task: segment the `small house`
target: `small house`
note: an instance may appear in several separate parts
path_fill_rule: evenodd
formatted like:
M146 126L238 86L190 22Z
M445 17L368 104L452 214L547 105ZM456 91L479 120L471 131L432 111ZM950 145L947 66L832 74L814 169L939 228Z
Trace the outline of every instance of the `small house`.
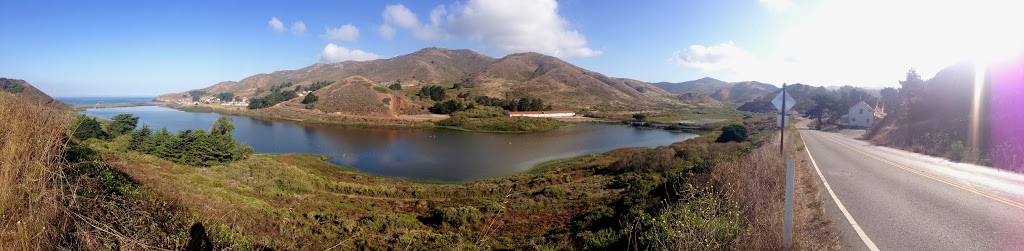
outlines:
M846 116L844 116L844 121L843 126L849 128L866 128L870 127L879 120L885 116L884 108L877 105L874 108L863 101L861 101L850 107Z

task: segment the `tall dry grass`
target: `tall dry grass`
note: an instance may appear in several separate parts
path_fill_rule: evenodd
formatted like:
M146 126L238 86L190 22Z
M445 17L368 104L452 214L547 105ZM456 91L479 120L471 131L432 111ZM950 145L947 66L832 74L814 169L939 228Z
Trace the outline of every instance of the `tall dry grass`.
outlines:
M71 120L68 113L50 108L26 98L6 93L0 93L0 242L5 250L31 250L54 249L60 246L71 223L65 209L68 197L61 185L64 179L62 158L69 124Z
M742 157L730 161L717 163L712 172L713 179L720 187L722 192L725 196L739 204L741 217L746 223L746 231L736 239L734 247L739 250L782 250L782 240L785 182L784 158L779 152L779 139L776 137Z

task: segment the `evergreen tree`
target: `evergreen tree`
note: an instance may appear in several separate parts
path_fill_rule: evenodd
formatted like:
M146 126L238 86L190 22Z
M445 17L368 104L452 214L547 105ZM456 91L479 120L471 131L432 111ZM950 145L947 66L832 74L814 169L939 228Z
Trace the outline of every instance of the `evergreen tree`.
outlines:
M313 93L309 93L309 94L305 96L301 103L304 104L311 104L317 102L319 98Z
M137 125L139 118L130 114L119 114L112 118L112 122L108 126L109 135L114 138L118 137L135 129Z
M148 125L143 125L143 127L137 130L133 131L130 135L128 149L143 152L147 152L152 151L146 148L149 138L152 133L152 131Z
M107 139L108 137L107 133L102 130L102 126L100 124L96 119L83 116L80 116L73 125L74 130L72 134L74 138L82 140L90 138Z

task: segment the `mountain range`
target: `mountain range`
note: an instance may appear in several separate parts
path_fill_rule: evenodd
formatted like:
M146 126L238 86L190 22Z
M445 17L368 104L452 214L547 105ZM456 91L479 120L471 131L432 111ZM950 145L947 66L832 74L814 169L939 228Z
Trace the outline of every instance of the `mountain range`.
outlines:
M762 95L779 90L779 87L770 84L754 81L739 82L731 83L708 77L679 83L660 82L651 84L674 94L695 93L705 95L720 102L735 103L743 103L753 101Z
M336 63L318 63L300 69L258 74L236 81L221 82L205 88L178 93L165 94L157 97L158 101L172 102L189 99L189 91L201 91L210 97L220 93L229 93L250 99L262 96L280 83L291 82L299 86L308 86L321 81L344 83L355 81L362 83L342 88L352 93L363 93L365 98L354 99L352 95L340 93L336 88L325 88L315 92L326 103L336 104L327 112L348 114L393 115L422 113L430 103L414 97L412 91L382 91L381 87L399 83L408 90L416 90L424 86L437 85L459 94L507 99L538 98L558 109L597 111L620 111L643 110L655 107L684 109L705 106L720 106L724 103L740 103L755 99L759 95L779 89L771 85L758 82L729 83L711 78L679 83L649 83L632 79L611 77L573 65L558 58L533 52L511 54L501 58L494 58L469 50L453 50L441 48L426 48L416 52L391 58L366 61L348 61ZM296 104L300 97L286 103ZM380 107L392 107L385 111ZM396 108L391 102L398 103Z
M656 106L665 107L683 107L696 105L680 99L670 93L643 81L621 78L615 78L581 68L554 57L536 53L516 53L497 59L469 50L452 50L440 48L426 48L416 52L391 58L358 62L352 61L325 64L319 63L295 70L287 70L254 75L238 81L225 81L195 91L202 91L211 96L221 93L232 93L236 96L252 99L281 83L290 82L300 86L308 86L319 81L340 81L354 77L370 85L357 85L347 89L360 92L399 83L406 87L415 89L431 85L438 85L460 93L464 92L476 96L487 96L497 98L538 98L557 108L580 110L625 110ZM189 92L162 94L157 101L173 102L187 98ZM409 101L404 92L390 92L392 101ZM344 113L360 113L354 109L334 111ZM369 101L364 105L378 106L381 102ZM318 96L324 96L318 92L328 92L330 88L316 91Z

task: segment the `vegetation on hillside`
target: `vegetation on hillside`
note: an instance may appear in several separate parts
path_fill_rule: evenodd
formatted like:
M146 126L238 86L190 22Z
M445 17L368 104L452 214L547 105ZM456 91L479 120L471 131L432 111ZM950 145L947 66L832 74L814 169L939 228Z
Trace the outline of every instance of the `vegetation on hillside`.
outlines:
M272 86L271 93L262 97L256 98L249 100L248 109L260 109L273 106L277 104L294 98L298 96L296 90L284 90L284 88L290 87L294 84L291 82L286 82L279 85Z
M2 169L0 239L10 249L234 249L337 250L482 249L576 249L607 250L778 249L779 239L782 171L771 163L782 161L775 152L778 142L764 142L773 122L766 116L743 123L753 141L715 143L716 133L658 148L629 148L546 163L530 173L457 184L426 184L370 175L325 162L322 156L303 154L256 154L230 162L213 163L204 169L199 162L180 162L132 149L148 145L144 127L112 140L91 139L67 141L69 115L38 107L0 110L0 118L16 122L0 127ZM500 116L503 110L489 106L485 112L477 109L461 112L474 117ZM206 135L230 136L232 127L222 119ZM4 100L10 96L0 95L0 104L21 107L22 102Z
M435 101L443 101L446 97L446 90L444 87L433 85L429 86L425 86L421 88L417 95L422 98L426 98Z
M1020 121L1020 107L1010 104L1021 99L1020 92L1013 91L1019 86L1019 79L1003 79L999 77L1012 76L1008 72L1019 72L1020 64L993 64L988 72L976 72L972 64L962 63L944 69L926 81L914 70L908 71L905 79L900 82L901 87L896 93L900 104L895 112L887 104L888 115L864 135L877 143L901 148L920 153L948 158L954 161L975 163L1024 173L1024 147L1020 143L1019 125L1010 121ZM982 88L975 90L975 74L984 74ZM892 103L892 94L882 99Z

